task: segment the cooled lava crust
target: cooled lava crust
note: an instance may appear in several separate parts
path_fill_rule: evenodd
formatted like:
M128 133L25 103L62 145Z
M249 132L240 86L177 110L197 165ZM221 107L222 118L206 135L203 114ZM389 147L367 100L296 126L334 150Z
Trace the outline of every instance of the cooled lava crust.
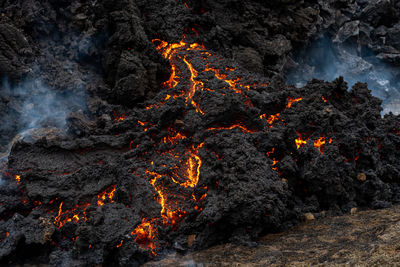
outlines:
M254 239L264 233L279 231L297 223L307 211L317 214L325 210L333 214L339 214L357 206L381 208L400 201L400 118L392 115L381 116L381 101L371 95L366 84L359 83L349 90L342 77L330 83L312 79L303 89L286 86L280 79L282 61L293 46L306 41L315 33L315 25L322 23L310 9L314 2L276 1L266 5L258 2L222 1L213 4L206 1L171 1L164 3L153 1L83 1L76 3L49 1L22 1L9 7L2 19L4 23L13 23L30 34L26 46L33 46L17 57L22 63L13 71L15 84L27 74L23 70L30 58L43 68L42 79L53 84L57 90L73 91L76 78L87 83L88 111L74 113L68 117L68 134L48 134L33 140L22 139L13 145L0 190L0 257L3 264L30 262L49 263L54 266L134 266L172 251L182 252L204 248L228 240L251 244ZM73 58L81 76L64 77L62 72L44 71L50 67ZM280 13L309 14L308 24L297 21L291 26L273 20L284 16ZM260 63L254 44L263 43L268 40L264 45L264 56ZM73 53L50 58L47 53L53 49ZM72 32L80 42L85 35L92 45L81 49ZM237 26L248 16L250 30ZM43 38L53 30L58 32L57 38ZM31 17L20 16L28 9L34 10ZM254 17L266 24L258 30ZM221 28L217 25L233 25L236 29ZM240 15L244 7L251 14ZM56 85L60 79L66 82L62 85ZM232 14L223 10L227 7L232 10ZM6 40L12 35L2 34ZM225 21L217 14L224 14Z

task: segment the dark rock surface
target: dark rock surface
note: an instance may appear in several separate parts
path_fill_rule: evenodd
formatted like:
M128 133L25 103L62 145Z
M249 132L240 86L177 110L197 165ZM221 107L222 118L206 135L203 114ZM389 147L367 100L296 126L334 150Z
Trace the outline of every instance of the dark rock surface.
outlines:
M375 211L370 210L338 217L328 217L311 222L304 223L288 231L277 234L270 234L259 239L256 246L243 246L231 243L214 247L203 251L196 252L183 256L178 254L169 256L161 261L148 263L143 266L262 266L384 266L396 266L400 264L400 259L398 251L400 222L399 206L393 208Z
M345 213L358 206L384 208L400 201L400 118L392 114L381 117L381 100L372 96L366 84L357 83L350 90L342 77L330 82L311 80L305 87L297 88L285 85L285 69L297 66L292 55L323 31L333 31L338 43L367 41L374 46L376 39L366 34L371 27L391 39L387 52L396 49L396 22L398 7L390 1L373 1L379 8L363 1L177 1L86 0L76 1L3 1L0 31L0 69L9 82L0 87L0 113L9 116L0 129L3 152L12 147L0 190L0 264L44 263L54 266L135 266L173 251L186 252L228 241L250 244L262 234L280 231L297 224L308 212L320 217L323 210L332 215ZM368 22L355 15L373 12Z

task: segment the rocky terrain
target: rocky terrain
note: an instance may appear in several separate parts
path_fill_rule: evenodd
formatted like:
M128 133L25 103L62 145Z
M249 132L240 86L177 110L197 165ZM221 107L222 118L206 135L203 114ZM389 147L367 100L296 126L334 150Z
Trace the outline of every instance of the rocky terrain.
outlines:
M356 207L387 208L400 201L400 124L397 82L400 8L398 2L385 0L369 1L340 0L322 1L241 1L229 0L209 1L153 0L5 1L0 4L0 68L3 78L0 94L0 113L4 119L0 127L3 174L0 190L0 263L10 265L30 263L58 266L136 266L155 259L160 259L172 251L183 253L195 251L225 242L252 245L257 238L268 233L279 232L296 225L306 216L342 215ZM316 80L330 62L339 70L332 81ZM321 40L328 40L332 60L317 47ZM364 80L360 73L372 78ZM341 72L341 68L355 73Z
M399 206L381 210L356 212L338 217L327 217L301 224L288 231L277 234L270 234L257 240L257 244L251 247L234 244L224 244L202 251L196 252L183 256L178 254L172 255L161 261L148 263L143 266L350 266L396 266L400 265L399 248L399 231L400 227Z

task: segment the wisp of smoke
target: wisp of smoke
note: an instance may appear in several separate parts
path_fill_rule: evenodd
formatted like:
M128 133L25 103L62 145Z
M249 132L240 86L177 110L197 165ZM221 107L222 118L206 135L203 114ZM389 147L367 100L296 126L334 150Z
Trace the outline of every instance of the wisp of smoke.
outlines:
M298 87L304 86L306 82L314 78L330 81L342 76L348 83L350 88L358 82L363 82L368 83L373 95L383 100L384 114L391 112L395 114L400 114L400 82L398 78L400 73L397 69L386 64L380 60L370 51L364 48L360 52L359 48L333 42L329 37L325 36L317 40L305 50L301 51L297 57L297 61L299 65L288 73L287 78L288 83L293 84Z
M33 79L27 80L17 85L11 85L6 78L3 81L1 96L10 99L8 105L12 105L14 112L13 119L17 126L16 135L12 140L5 140L9 143L5 151L0 154L0 165L4 165L7 163L9 154L12 146L15 142L22 138L26 141L30 141L30 139L35 130L43 128L56 128L60 131L65 130L67 117L70 112L85 109L86 105L85 98L80 95L72 93L59 92L51 89L47 86L39 79ZM7 127L10 129L14 129L16 125L12 125L13 122L4 121L2 125L2 131L7 131Z

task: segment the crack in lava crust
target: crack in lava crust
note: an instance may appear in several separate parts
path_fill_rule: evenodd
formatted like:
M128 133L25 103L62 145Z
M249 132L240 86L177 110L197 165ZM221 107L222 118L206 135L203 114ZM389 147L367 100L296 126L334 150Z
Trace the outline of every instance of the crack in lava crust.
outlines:
M297 196L305 198L309 196L312 181L304 182L307 172L324 170L323 164L330 164L333 151L337 161L355 168L367 160L360 145L351 147L338 139L328 122L322 129L315 126L313 120L321 121L320 114L307 114L308 107L314 105L329 114L335 105L342 105L338 100L346 90L336 92L341 85L340 81L326 85L329 96L315 91L290 90L273 88L263 78L251 75L211 53L201 44L187 42L185 37L178 43L168 43L159 39L152 40L157 50L171 65L171 76L162 85L163 89L147 107L125 113L112 109L112 140L123 140L118 145L95 143L89 148L68 150L69 154L61 157L76 159L78 163L47 170L48 166L36 167L36 162L21 170L9 170L8 178L14 179L27 215L43 209L49 218L41 219L59 230L62 234L56 246L67 241L86 250L95 251L99 246L77 231L71 231L82 225L112 224L114 218L107 218L111 206L123 214L118 220L125 223L116 240L108 241L118 252L133 246L143 254L152 257L162 254L164 248L170 248L176 236L180 237L214 227L213 222L223 221L213 231L219 231L228 221L239 221L240 227L249 224L246 217L251 216L257 224L273 225L284 220L284 214L274 214L276 204L282 210L289 209L279 201L290 194L286 188L290 186ZM90 189L76 199L68 194L44 199L39 196L26 194L25 182L42 179L45 175L31 176L31 168L37 168L51 177L53 183L61 187L65 181L79 181L78 176L86 169L85 177L89 180L95 171L100 174L87 183L97 189ZM361 144L367 144L380 153L384 146L379 138L370 133ZM234 199L229 209L217 210L222 199ZM221 116L210 103L218 105L227 104ZM390 125L390 134L399 135L398 125ZM103 210L105 214L93 219L92 214ZM79 162L88 153L90 161ZM265 229L257 225L256 235ZM13 231L7 231L6 239L13 236ZM245 211L239 216L233 212L237 210ZM213 207L208 209L208 201L215 203ZM140 203L141 198L153 203ZM50 191L55 189L50 187L42 190ZM15 214L7 214L7 220ZM251 214L246 213L248 204ZM134 128L130 133L126 128ZM144 192L149 192L149 196L144 196ZM112 178L102 180L103 176Z

